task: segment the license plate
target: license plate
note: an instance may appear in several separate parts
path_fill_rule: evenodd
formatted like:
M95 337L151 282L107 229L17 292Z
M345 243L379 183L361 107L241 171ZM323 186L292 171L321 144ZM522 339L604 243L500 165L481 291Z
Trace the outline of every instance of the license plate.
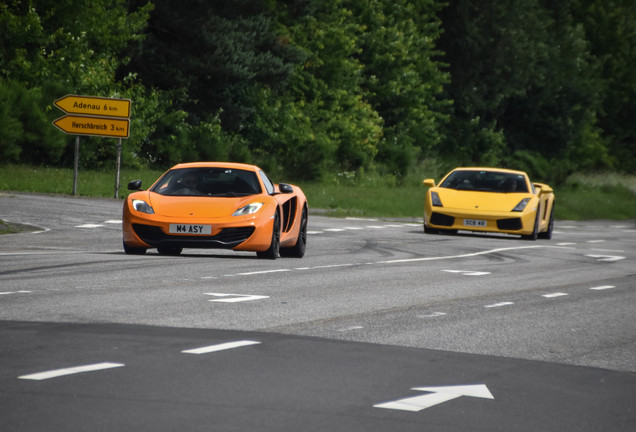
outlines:
M170 234L183 234L206 235L211 235L212 229L212 225L184 224L170 224L169 229Z
M464 219L464 223L463 221L464 226L482 227L486 227L487 226L487 222L484 220L478 220L468 219Z

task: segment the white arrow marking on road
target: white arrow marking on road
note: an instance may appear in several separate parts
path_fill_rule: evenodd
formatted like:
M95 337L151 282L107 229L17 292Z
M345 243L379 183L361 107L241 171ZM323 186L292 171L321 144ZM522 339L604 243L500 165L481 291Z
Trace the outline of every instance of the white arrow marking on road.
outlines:
M231 294L227 293L205 293L205 295L210 295L216 297L224 297L219 299L208 300L211 302L220 302L231 303L249 301L255 300L266 299L270 296L255 295ZM231 298L225 298L229 296Z
M602 261L609 262L621 260L625 259L626 258L622 256L604 255L585 255L588 257L595 258L599 260L597 261Z
M0 295L19 294L20 293L31 293L31 291L27 291L21 290L20 291L6 292L0 292Z
M462 396L466 396L490 399L495 399L484 383L478 385L437 387L420 387L412 388L412 390L421 391L432 392L431 394L415 396L382 403L373 405L374 407L379 408L417 412L422 410Z

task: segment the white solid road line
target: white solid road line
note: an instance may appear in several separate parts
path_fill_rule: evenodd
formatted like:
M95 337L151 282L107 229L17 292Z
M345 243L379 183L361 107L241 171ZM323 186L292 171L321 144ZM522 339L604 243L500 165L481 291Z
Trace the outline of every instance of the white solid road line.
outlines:
M34 380L43 380L63 376L86 372L95 371L126 366L121 363L102 362L104 363L101 363L65 368L42 372L20 376L19 379Z

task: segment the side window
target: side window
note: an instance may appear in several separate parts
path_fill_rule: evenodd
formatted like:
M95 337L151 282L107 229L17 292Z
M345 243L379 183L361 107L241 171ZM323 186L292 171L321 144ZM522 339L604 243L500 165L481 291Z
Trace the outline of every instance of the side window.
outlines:
M274 185L264 172L262 170L258 172L264 184L268 194L272 195L275 191Z

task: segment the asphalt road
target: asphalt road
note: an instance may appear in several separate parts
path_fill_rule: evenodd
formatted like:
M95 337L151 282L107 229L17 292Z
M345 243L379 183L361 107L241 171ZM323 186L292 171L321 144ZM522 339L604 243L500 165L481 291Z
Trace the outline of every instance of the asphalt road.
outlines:
M425 235L418 221L336 219L310 214L308 249L305 259L258 260L254 253L188 250L178 257L124 255L121 246L121 201L114 200L0 193L0 219L39 227L35 232L0 236L0 423L3 431L143 431L279 431L283 430L324 431L566 431L631 431L636 423L636 227L633 222L557 222L553 240L526 241L513 237L464 234L454 236Z

